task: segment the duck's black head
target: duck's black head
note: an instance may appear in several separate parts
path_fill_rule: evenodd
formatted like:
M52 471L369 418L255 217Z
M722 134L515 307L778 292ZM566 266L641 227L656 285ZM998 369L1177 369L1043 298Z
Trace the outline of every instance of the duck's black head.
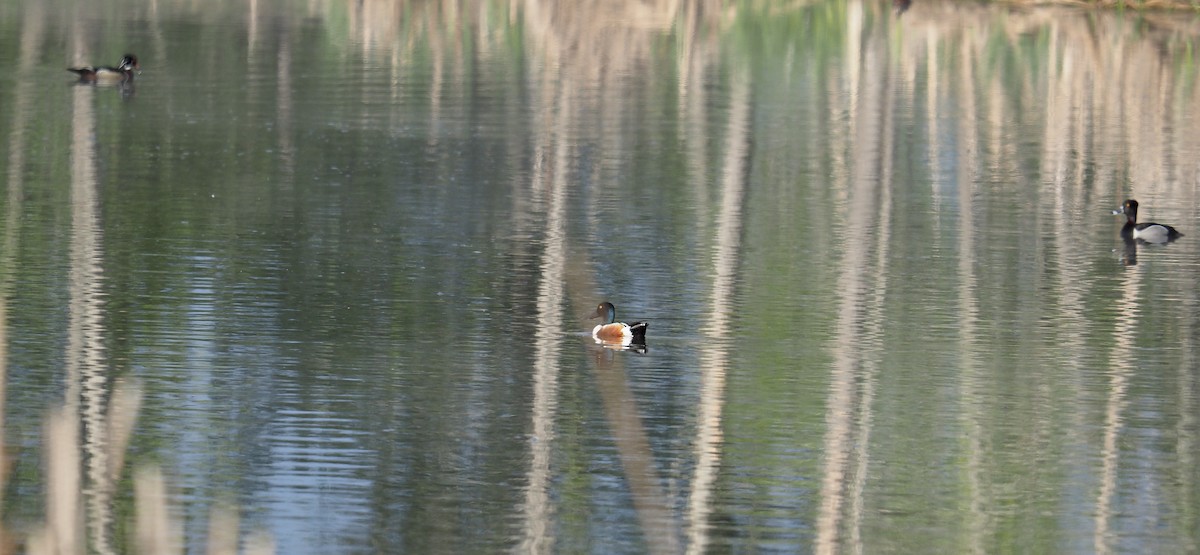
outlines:
M1133 199L1129 199L1123 202L1121 207L1113 211L1114 215L1124 214L1127 218L1127 225L1132 225L1136 223L1136 218L1138 207L1138 202Z

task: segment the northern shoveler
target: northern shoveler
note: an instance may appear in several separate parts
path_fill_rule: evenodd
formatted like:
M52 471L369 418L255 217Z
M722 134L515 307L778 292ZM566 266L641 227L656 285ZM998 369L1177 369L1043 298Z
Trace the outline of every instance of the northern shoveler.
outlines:
M1174 240L1184 235L1171 226L1151 222L1137 223L1138 201L1129 198L1123 204L1121 208L1114 210L1112 214L1125 214L1128 220L1121 231L1121 237L1127 240L1139 240L1150 243L1166 243Z
M645 342L645 336L648 326L647 322L637 322L630 324L615 322L616 316L615 306L607 301L599 304L594 312L590 315L588 319L603 318L603 323L594 327L592 331L593 338L598 342L609 343L618 343L622 345L639 344Z
M133 71L140 68L137 58L134 54L125 54L116 67L102 66L87 66L67 68L67 70L78 75L80 82L93 83L119 83L132 81L134 77Z

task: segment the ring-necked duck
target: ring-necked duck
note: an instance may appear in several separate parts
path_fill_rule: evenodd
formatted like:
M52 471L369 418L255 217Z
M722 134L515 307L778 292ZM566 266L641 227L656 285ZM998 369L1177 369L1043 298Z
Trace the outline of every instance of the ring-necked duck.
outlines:
M1151 243L1164 243L1172 241L1184 235L1171 226L1152 222L1137 223L1138 201L1129 198L1123 204L1121 208L1114 210L1112 214L1125 214L1128 220L1121 231L1122 238L1140 240Z
M622 345L628 345L632 343L644 343L646 332L649 324L645 322L637 322L630 324L615 322L616 317L615 306L608 302L601 302L589 317L591 319L602 317L604 322L594 327L592 333L595 340L607 343L618 343Z
M66 70L78 74L80 82L95 83L119 83L132 81L134 77L133 70L140 68L137 58L134 54L125 54L116 67L104 66L87 66L68 68Z

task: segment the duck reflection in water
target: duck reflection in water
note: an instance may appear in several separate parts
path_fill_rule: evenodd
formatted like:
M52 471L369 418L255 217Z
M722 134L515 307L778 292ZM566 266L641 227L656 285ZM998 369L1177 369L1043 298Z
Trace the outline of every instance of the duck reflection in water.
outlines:
M1138 202L1133 199L1128 199L1117 209L1111 212L1115 215L1125 214L1127 220L1120 233L1125 245L1121 263L1127 266L1137 265L1137 248L1141 245L1165 245L1183 236L1183 234L1171 226L1154 222L1137 223Z
M645 322L635 322L631 324L616 321L616 308L611 302L601 302L588 319L603 318L602 323L595 326L592 331L592 336L597 343L607 347L620 348L626 348L640 352L645 352L645 335L649 324Z

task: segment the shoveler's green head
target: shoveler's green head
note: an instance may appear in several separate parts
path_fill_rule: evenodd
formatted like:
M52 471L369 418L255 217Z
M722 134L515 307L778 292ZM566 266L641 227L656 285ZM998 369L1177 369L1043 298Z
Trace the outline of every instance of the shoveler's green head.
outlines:
M610 324L614 322L616 318L615 313L615 306L609 302L603 302L598 305L596 309L588 318L591 319L602 317L604 318L603 324Z

